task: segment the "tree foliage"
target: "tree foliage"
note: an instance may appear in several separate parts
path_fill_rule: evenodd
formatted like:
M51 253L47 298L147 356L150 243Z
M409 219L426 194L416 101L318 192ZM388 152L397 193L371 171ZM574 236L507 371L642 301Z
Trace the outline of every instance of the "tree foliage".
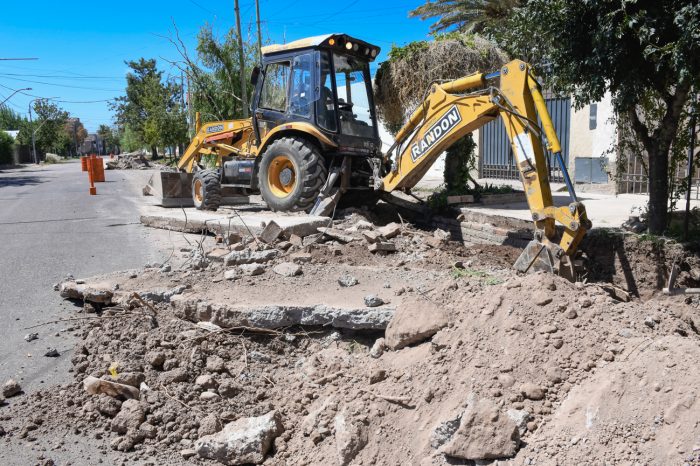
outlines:
M69 134L64 130L69 117L69 113L62 109L57 104L46 99L37 99L32 106L34 116L31 123L27 120L20 123L20 129L17 139L20 144L31 146L32 142L32 133L35 133L35 143L37 152L50 152L62 154L66 154L66 148L69 147L71 140Z
M116 130L107 125L103 124L98 127L96 134L103 140L106 153L119 153L119 139Z
M189 78L189 103L191 113L200 112L204 121L238 119L244 116L241 96L244 91L249 97L254 89L248 78L257 62L257 50L253 42L243 40L245 66L241 71L238 59L239 49L236 29L232 28L222 37L216 36L210 24L205 24L200 30L197 37L196 55L192 56L181 39L176 27L174 38L168 38L181 56L181 61L170 62ZM241 90L241 73L243 73L246 84L245 90Z
M431 32L440 32L453 29L463 32L483 33L489 29L500 26L503 20L507 18L515 7L521 6L524 0L429 0L427 3L411 11L408 16L419 17L424 20L438 18L436 22L431 25Z
M19 130L22 123L24 119L19 113L4 105L0 106L0 130Z
M700 83L700 3L695 0L609 0L596 2L575 0L529 0L525 6L517 10L509 19L508 27L501 28L498 38L501 45L516 56L533 56L547 64L546 78L549 86L559 91L571 94L578 106L601 100L609 90L620 125L628 127L647 155L650 192L649 225L650 233L661 234L667 226L670 171L673 145L682 138L680 130L691 104L693 88L696 92Z
M499 68L508 58L493 43L477 35L457 33L436 35L433 41L420 41L412 42L402 47L393 46L389 54L389 59L380 65L375 77L375 98L378 114L391 132L396 133L410 114L423 100L430 85L435 82L455 79L477 71L488 71Z
M135 142L142 146L146 145L150 147L153 156L157 158L157 148L161 147L181 145L187 141L187 129L185 112L181 103L183 90L181 85L172 80L164 80L162 72L157 69L156 59L140 59L136 61L130 61L126 63L133 71L127 74L125 95L117 98L111 107L116 113L117 124L124 130L127 126L132 134Z
M14 139L2 129L0 129L0 165L12 164L13 160L13 153Z

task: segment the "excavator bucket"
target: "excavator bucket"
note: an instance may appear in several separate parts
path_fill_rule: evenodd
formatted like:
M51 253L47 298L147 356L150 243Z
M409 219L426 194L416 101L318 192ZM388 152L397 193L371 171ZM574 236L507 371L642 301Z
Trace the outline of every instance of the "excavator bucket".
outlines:
M548 246L535 239L530 241L514 264L514 268L519 271L524 273L540 271L557 274L572 282L576 281L578 274L574 263L569 256L563 255L557 259Z
M524 273L543 270L552 273L556 272L554 256L546 245L537 240L532 240L527 245L515 263L514 268L519 271Z
M164 207L189 207L194 206L191 193L192 179L193 175L189 173L177 172L168 172L162 171L152 175L145 187L143 189L143 196L154 196L156 205L160 205Z

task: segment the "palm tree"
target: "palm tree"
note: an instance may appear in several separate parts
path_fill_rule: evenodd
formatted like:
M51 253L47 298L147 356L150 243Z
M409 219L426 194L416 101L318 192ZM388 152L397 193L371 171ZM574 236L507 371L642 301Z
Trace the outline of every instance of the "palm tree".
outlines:
M453 27L462 32L483 32L486 27L493 26L507 18L514 8L521 6L525 0L428 0L427 3L409 12L409 17L419 17L423 20L431 18L439 18L437 22L431 25L431 32L441 32Z

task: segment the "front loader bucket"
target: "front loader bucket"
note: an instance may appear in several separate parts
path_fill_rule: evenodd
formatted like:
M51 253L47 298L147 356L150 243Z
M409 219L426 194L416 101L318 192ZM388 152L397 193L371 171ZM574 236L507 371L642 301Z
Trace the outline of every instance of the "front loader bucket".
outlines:
M574 263L569 256L564 255L558 260L550 249L544 244L537 240L530 241L514 264L514 268L519 271L525 273L537 271L543 271L560 275L570 281L575 282L578 274Z
M191 193L192 179L193 174L180 172L168 172L162 171L152 175L147 184L143 189L144 196L153 196L156 200L155 204L165 207L189 207L194 206Z

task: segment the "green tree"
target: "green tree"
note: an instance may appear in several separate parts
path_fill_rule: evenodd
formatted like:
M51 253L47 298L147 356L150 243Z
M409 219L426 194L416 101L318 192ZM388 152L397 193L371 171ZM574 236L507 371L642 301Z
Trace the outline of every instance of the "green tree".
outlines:
M0 106L0 130L19 130L20 126L24 119L21 115L10 108L4 105Z
M526 5L515 12L499 37L500 44L516 56L530 54L539 57L548 64L546 78L550 88L573 95L578 106L602 99L607 91L612 94L614 110L629 128L648 156L648 170L650 194L649 211L649 232L661 235L667 227L668 212L670 160L674 143L682 137L679 130L690 105L692 89L697 90L700 83L700 3L696 0L613 0L599 1L561 0L529 0Z
M119 144L119 138L118 138L115 130L107 125L103 124L98 127L97 134L104 142L104 146L106 153L113 153L118 152Z
M142 141L138 136L131 128L127 123L121 132L119 139L119 146L128 152L133 152L141 149L144 145Z
M431 25L431 32L440 32L452 29L456 29L462 32L472 32L479 33L499 26L512 13L513 9L523 4L525 0L429 0L427 3L409 12L410 17L419 17L424 20L438 17L438 21Z
M20 124L19 134L17 139L20 144L32 146L32 133L35 132L35 143L37 152L53 152L61 154L66 154L66 149L70 144L70 140L69 136L65 130L66 123L69 117L68 113L49 100L43 99L34 101L33 110L35 117L32 122L25 121Z
M4 131L5 130L0 129L0 165L13 164L13 151L14 141L12 137Z
M182 96L182 86L172 81L163 80L163 72L157 70L156 61L152 59L148 60L142 58L137 61L131 61L126 64L134 71L127 74L127 85L125 95L117 98L112 106L116 114L117 123L124 128L128 127L135 142L149 146L153 157L157 159L158 153L156 149L160 146L169 146L183 144L187 139L185 114L181 104Z

